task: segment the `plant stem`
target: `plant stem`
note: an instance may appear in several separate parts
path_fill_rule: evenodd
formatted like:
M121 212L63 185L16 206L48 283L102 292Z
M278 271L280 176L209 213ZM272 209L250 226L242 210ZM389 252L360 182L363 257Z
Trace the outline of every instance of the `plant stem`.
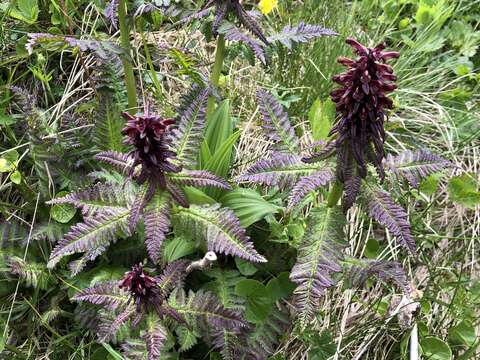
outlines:
M327 205L328 207L332 207L336 205L341 197L343 192L343 184L338 181L336 181L333 186L328 197L327 201Z
M129 36L130 30L127 24L126 17L126 0L119 0L118 13L118 19L120 30L121 44L123 48L126 52L128 56L122 59L124 69L125 79L125 84L127 89L128 105L128 112L131 114L135 114L137 106L136 93L136 86L132 63L131 63L129 58L132 58L131 45Z
M215 60L210 80L214 86L218 86L221 73L225 56L225 40L224 36L220 34L218 37L216 49ZM215 104L215 98L211 95L208 100L207 111L207 119L212 112L213 112Z

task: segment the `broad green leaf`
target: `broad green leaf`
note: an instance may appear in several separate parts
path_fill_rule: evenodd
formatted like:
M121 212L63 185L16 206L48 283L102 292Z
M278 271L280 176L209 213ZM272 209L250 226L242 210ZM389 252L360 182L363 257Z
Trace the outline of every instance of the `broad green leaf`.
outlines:
M18 185L19 184L21 183L22 177L21 173L17 170L10 175L10 179L13 183Z
M239 219L242 226L247 227L269 215L277 213L282 208L272 204L267 201L257 192L251 189L242 188L238 188L225 194L220 200L223 205L232 209Z
M223 178L227 178L230 168L234 146L240 135L240 131L237 131L228 138L225 141L210 158L203 168L205 170L207 170L214 174ZM206 194L214 198L218 198L227 191L226 190L213 188L206 189Z
M245 276L250 276L256 273L258 270L256 266L250 262L236 257L235 260L236 266L240 273Z
M16 6L11 8L8 15L14 18L22 21L28 24L34 24L37 20L39 12L38 1L36 0L16 0Z
M314 141L323 140L327 140L328 136L331 126L335 119L335 104L332 100L328 99L322 102L318 98L312 105L309 111L308 117Z
M215 154L222 146L227 139L232 135L233 131L233 127L232 120L229 113L230 109L229 100L224 100L218 107L212 115L207 121L207 126L204 140L208 146L210 150L211 154Z
M164 260L168 263L170 263L185 256L189 255L195 252L196 250L195 242L181 236L177 236L170 240L166 241L166 244L164 248Z
M420 183L419 190L423 193L430 196L434 194L437 190L440 182L440 180L443 176L443 174L441 173L434 173L436 174L432 174L427 177Z
M51 207L50 212L51 217L58 222L63 223L67 223L75 216L76 212L76 211L75 207L71 204L56 204ZM65 191L62 191L57 194L57 197L61 197L66 195L69 193Z
M449 198L453 201L457 202L465 207L469 208L473 208L480 203L480 193L478 190L478 186L477 182L472 175L468 174L463 174L463 175L454 177L449 180L448 187Z
M432 336L421 339L420 344L424 358L431 360L452 360L452 352L448 344L439 338L437 337Z
M287 298L291 295L294 290L296 286L293 282L290 281L288 272L281 272L277 277L270 280L267 285L267 291L269 292L272 302L275 302L281 299Z
M4 154L3 155L1 159L0 157L0 172L10 172L14 170L16 166L19 155L17 151L15 150L11 150Z
M450 342L454 344L465 345L470 347L474 344L477 338L475 329L471 322L467 320L463 320L458 324L449 329L449 338Z
M245 318L252 323L260 323L266 319L272 308L273 304L271 300L271 297L266 287L258 281L251 279L246 279L238 282L235 289L236 294L247 299L247 304L245 314Z
M192 187L185 187L183 189L189 203L192 204L200 205L205 204L213 204L217 201L206 194L202 190Z
M109 354L110 355L112 356L112 359L117 360L125 360L125 358L119 353L111 347L112 346L106 343L102 343L102 344Z

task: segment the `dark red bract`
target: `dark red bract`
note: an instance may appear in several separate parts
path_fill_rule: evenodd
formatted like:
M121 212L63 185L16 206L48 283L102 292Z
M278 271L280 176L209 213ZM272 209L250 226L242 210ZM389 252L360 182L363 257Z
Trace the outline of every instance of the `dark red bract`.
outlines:
M387 110L393 108L393 101L386 95L397 87L393 82L396 80L392 67L384 63L389 59L398 57L400 53L391 51L384 51L385 45L381 44L373 48L368 48L353 39L347 39L347 43L353 47L355 52L359 56L356 60L340 57L337 61L348 68L346 72L333 77L333 81L338 83L341 87L331 92L331 98L335 102L338 121L330 131L330 135L337 134L336 144L338 157L337 164L337 171L339 180L343 181L346 172L351 171L355 161L359 176L365 177L367 172L366 167L366 161L372 163L377 169L382 179L384 175L382 165L384 154L383 148L385 139L384 122L387 116Z
M135 147L130 153L134 160L133 169L138 165L141 165L141 171L137 178L137 182L141 184L147 180L158 183L162 189L166 188L165 172L179 172L182 168L172 163L168 160L176 156L175 152L170 150L169 143L166 133L169 126L176 122L172 119L165 119L156 115L151 115L147 113L142 115L131 115L125 112L121 114L128 121L121 134L126 135L125 143Z
M147 311L150 307L158 311L162 303L161 291L158 285L158 280L155 278L148 275L143 269L143 265L139 264L133 266L131 271L125 273L124 278L119 282L119 287L123 288L129 292L134 300L137 307L137 311L141 312L142 310Z

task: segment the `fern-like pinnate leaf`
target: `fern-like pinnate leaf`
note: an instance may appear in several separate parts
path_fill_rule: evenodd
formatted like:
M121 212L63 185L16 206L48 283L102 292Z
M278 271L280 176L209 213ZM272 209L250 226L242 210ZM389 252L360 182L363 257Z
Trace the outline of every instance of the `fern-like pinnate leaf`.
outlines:
M212 345L214 349L219 351L221 355L223 360L230 360L243 359L244 357L242 356L245 352L243 344L242 339L239 338L239 334L237 331L233 331L225 329L217 329L212 332Z
M166 299L169 295L175 288L183 286L183 282L185 278L188 274L186 271L186 269L191 262L187 260L177 260L167 265L160 276L158 278L158 286L160 287L161 293L163 298Z
M114 310L127 304L129 299L129 294L125 291L119 287L118 281L108 281L99 283L91 287L83 289L72 298L72 300L77 301L89 302L96 305L100 305L111 310Z
M362 287L368 279L374 276L380 280L386 282L391 282L400 288L406 295L410 295L410 286L405 272L401 264L394 261L372 260L355 260L356 264L349 270L349 275L354 285L358 287Z
M160 353L163 345L167 338L167 332L163 326L157 321L149 325L147 330L143 337L145 341L147 350L148 360L156 360L160 359Z
M96 155L95 158L97 160L110 165L120 172L120 173L127 174L131 172L133 163L133 159L128 154L122 153L115 151L104 151L106 152L101 152Z
M333 31L329 29L324 28L318 25L312 25L301 22L296 26L286 25L280 33L270 36L268 39L269 42L273 42L278 41L289 49L292 49L293 43L304 43L321 36L334 36L339 35Z
M106 342L112 339L122 326L123 325L137 314L136 307L132 304L127 305L113 320L107 321L103 320L100 324L98 330L98 334L99 342Z
M96 247L106 246L111 242L116 240L116 236L120 233L129 233L127 228L130 210L125 208L121 208L102 212L94 217L86 218L84 222L74 225L71 229L55 247L50 255L50 258L47 267L51 269L64 257L76 253L84 252Z
M135 199L132 204L130 210L129 225L128 223L129 232L133 232L141 214L145 206L151 199L155 192L156 188L155 184L151 182L143 184L140 188L137 194Z
M318 171L318 164L307 164L301 161L300 156L291 154L275 153L269 158L260 160L256 163L246 170L246 172L235 179L237 183L245 182L259 184L267 186L278 186L281 188L292 186L300 176L310 175Z
M26 261L19 257L15 256L11 256L6 259L6 264L9 269L11 273L17 276L24 282L26 286L40 289L44 290L48 289L49 285L52 279L44 263L39 263L32 261Z
M287 311L282 308L278 309L274 308L263 322L256 325L255 329L250 333L247 342L247 347L248 359L257 360L265 360L274 353L277 347L290 324L290 320Z
M360 191L361 185L361 177L357 173L356 169L352 167L347 167L344 172L344 194L342 199L342 203L343 211L346 212L355 202Z
M264 45L247 35L242 32L239 28L232 24L225 21L219 29L219 33L224 34L225 39L237 42L241 42L248 46L253 52L258 59L265 65L267 63Z
M195 86L189 95L184 98L183 103L180 109L179 119L177 127L171 131L172 147L176 153L176 158L182 163L188 166L192 166L196 163L198 155L197 151L203 138L203 134L205 125L205 119L208 96L210 92L208 88L204 89Z
M416 253L416 246L415 241L411 233L411 230L408 215L402 207L394 202L389 193L378 187L370 188L366 186L364 198L366 202L368 215L380 224L388 229L401 245L405 247L413 253Z
M228 190L231 189L230 185L223 179L213 174L208 171L202 170L185 170L181 172L173 174L169 174L169 179L176 184L184 186L203 187L209 186Z
M109 184L98 183L86 189L68 194L62 197L54 198L46 203L51 205L58 204L71 204L80 209L84 216L93 216L99 212L111 210L115 211L116 210L128 207L129 204L133 202L133 189L131 183L127 182L124 187L123 185L107 183Z
M144 213L144 220L146 236L145 241L149 257L155 263L159 262L161 255L161 246L170 227L171 198L170 194L166 191L157 190L152 199L146 207Z
M320 187L324 186L328 184L333 180L335 176L333 171L329 169L324 169L326 170L321 170L313 174L301 177L292 189L288 198L287 210L291 210L304 199L306 195L312 191L316 190Z
M189 322L193 321L200 326L201 330L206 330L210 327L217 329L224 329L233 330L242 328L247 326L247 323L239 312L231 309L224 308L216 297L211 293L200 290L195 292L189 290L188 297L183 289L180 289L171 295L168 301L170 306L178 313Z
M298 137L296 136L295 131L290 122L287 114L280 103L275 99L273 95L262 89L257 89L257 100L259 103L260 110L263 120L263 128L269 140L273 141L279 149L288 151L293 154L298 154L300 147L300 142Z
M235 256L254 262L266 262L266 259L257 252L246 233L245 229L241 227L239 220L231 210L227 208L223 208L218 204L201 206L193 205L188 208L178 209L176 216L179 225L182 229L190 232L194 238L197 237L206 241L209 251Z
M306 326L314 316L315 312L318 308L320 299L323 295L326 289L336 284L332 277L332 273L341 271L341 267L339 263L342 258L342 246L344 246L344 226L346 222L345 217L338 207L331 207L324 206L313 209L309 214L305 233L298 250L297 259L296 263L292 269L290 276L290 280L298 285L294 292L295 302L298 313L298 318L302 327Z
M398 177L408 181L413 188L418 188L422 180L431 174L452 166L450 162L435 154L425 149L419 149L415 151L408 150L398 155L394 156L388 154L385 160L385 166Z

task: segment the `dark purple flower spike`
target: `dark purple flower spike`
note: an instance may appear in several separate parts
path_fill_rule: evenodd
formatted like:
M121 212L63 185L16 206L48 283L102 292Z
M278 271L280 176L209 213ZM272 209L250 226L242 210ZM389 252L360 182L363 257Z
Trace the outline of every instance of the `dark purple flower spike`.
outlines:
M129 154L134 160L132 171L137 165L141 165L141 171L137 178L137 183L142 184L147 180L152 183L156 183L164 190L167 186L165 176L165 172L179 173L182 168L171 163L168 159L176 157L176 153L170 149L170 142L166 134L169 126L176 122L172 119L165 119L156 115L151 115L147 112L143 115L131 115L125 112L121 114L127 121L127 125L122 129L122 134L126 136L125 143L134 146L133 150Z
M384 145L385 137L384 122L387 117L387 111L393 107L393 101L386 95L395 89L397 85L393 83L396 79L392 67L386 64L388 60L399 56L399 52L389 51L384 51L386 45L380 44L374 48L368 48L350 38L345 41L353 47L354 51L359 57L355 60L343 57L338 58L338 62L348 68L346 72L333 77L333 81L338 83L341 87L331 92L331 98L335 102L338 121L330 131L330 135L337 135L335 142L337 153L337 175L340 181L344 182L354 174L363 178L367 176L366 162L370 162L376 167L381 179L385 178L382 163L384 156ZM317 157L313 155L308 161L313 160Z
M157 279L148 275L144 270L142 264L138 264L133 266L131 271L126 272L123 278L119 283L119 287L124 289L130 293L131 297L135 303L137 308L137 312L147 311L151 308L159 313L161 312L162 298L161 290Z

